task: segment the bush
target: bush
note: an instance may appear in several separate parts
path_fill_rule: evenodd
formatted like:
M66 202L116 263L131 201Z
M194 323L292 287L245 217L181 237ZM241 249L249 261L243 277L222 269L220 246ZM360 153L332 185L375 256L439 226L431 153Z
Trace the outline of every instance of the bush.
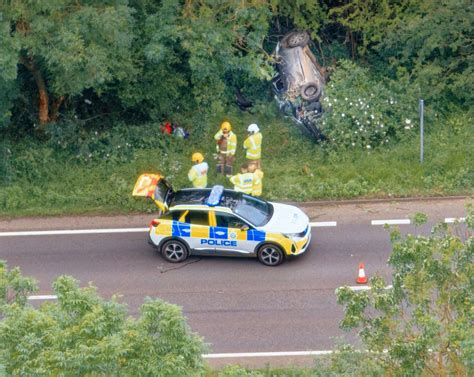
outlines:
M66 151L80 162L98 162L103 161L126 162L130 160L136 150L157 148L158 149L165 149L171 138L162 134L159 123L150 123L139 126L127 125L123 123L119 123L112 127L107 129L94 128L90 129L85 128L84 125L76 120L67 120L57 124L49 124L46 128L46 133L48 137L48 146L57 151Z
M323 100L323 106L326 111L323 116L320 127L330 143L340 147L362 148L370 150L396 141L413 132L418 103L416 98L407 94L403 95L397 91L405 88L395 88L394 83L379 81L370 76L368 71L347 60L342 60L340 65L332 75Z
M206 351L201 338L190 330L180 308L158 299L147 298L141 308L139 318L127 317L126 306L119 303L114 296L109 302L101 298L94 287L80 288L77 281L67 276L58 277L53 284L54 292L58 298L57 302L44 304L37 309L27 303L27 296L38 289L34 279L23 277L18 267L9 271L5 262L0 261L0 345L0 362L7 375L49 375L128 376L132 375L147 376L193 376L202 375L204 366L201 354Z

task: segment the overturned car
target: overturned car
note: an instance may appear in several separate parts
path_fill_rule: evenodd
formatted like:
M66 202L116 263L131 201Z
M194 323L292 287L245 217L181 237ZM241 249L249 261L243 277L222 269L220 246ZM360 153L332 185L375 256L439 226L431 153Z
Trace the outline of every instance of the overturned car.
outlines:
M285 35L277 45L275 53L278 71L277 75L273 80L273 89L281 111L290 116L308 132L314 139L319 140L323 138L318 126L318 120L321 116L323 110L321 104L320 99L322 95L325 81L323 68L318 63L316 58L309 48L310 38L308 33L304 31L294 31Z

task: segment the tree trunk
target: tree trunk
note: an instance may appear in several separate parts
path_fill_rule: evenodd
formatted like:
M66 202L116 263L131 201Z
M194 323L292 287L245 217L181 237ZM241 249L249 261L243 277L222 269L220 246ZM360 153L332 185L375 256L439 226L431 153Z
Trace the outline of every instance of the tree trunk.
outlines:
M39 122L41 128L50 121L49 115L49 97L45 81L41 72L37 67L32 58L21 57L21 63L30 71L34 78L38 89L38 100Z
M55 122L58 120L59 113L59 109L63 102L65 98L65 96L63 95L61 96L60 96L52 102L51 109L50 113L49 120Z
M355 60L357 51L357 44L356 39L353 32L351 30L350 32L350 36L351 50L352 60Z

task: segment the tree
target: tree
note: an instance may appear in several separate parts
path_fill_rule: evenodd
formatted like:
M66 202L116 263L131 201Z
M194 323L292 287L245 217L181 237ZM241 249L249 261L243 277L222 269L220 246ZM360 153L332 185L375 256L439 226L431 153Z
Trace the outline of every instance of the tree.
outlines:
M17 61L18 45L14 39L10 36L10 25L3 17L2 13L0 11L0 129L9 122L11 115L11 110L12 102L16 94L17 88L15 80L17 75Z
M201 357L203 346L201 339L190 331L178 307L157 299L147 299L141 308L139 319L127 318L125 305L118 303L114 296L109 302L99 297L95 287L79 288L77 281L70 277L62 276L56 279L53 285L54 291L58 298L55 303L46 303L35 309L27 303L27 296L37 288L33 279L23 277L18 267L9 271L5 262L0 262L0 361L8 375L87 375L122 376L137 375L160 376L195 375L203 371L203 362Z
M392 76L407 77L412 85L419 87L419 95L428 100L444 101L459 104L469 108L474 100L474 74L473 20L474 4L468 0L449 0L437 1L415 0L386 0L380 1L351 0L342 5L332 7L330 14L335 16L334 22L345 26L351 37L352 47L365 57L369 57L373 65L384 65L391 68Z
M6 49L9 61L15 56L15 61L27 70L35 82L38 95L38 118L40 125L57 120L60 108L68 97L79 95L86 89L92 89L99 93L115 82L135 73L130 49L134 38L132 11L125 1L106 1L96 2L67 0L49 1L28 1L24 0L14 1L3 0L0 4L3 12L3 18L8 24L2 28L3 39L12 39L11 45L15 47ZM5 34L5 30L9 31L9 38Z
M355 292L346 287L337 290L338 302L345 307L345 315L340 327L348 330L358 328L361 340L373 359L384 368L387 375L400 376L432 375L437 376L462 376L471 375L474 370L474 331L473 327L474 287L474 237L471 232L474 227L474 213L471 209L466 219L466 224L471 233L463 234L456 235L449 231L446 224L436 225L430 237L410 235L403 237L397 229L391 232L393 250L388 262L393 269L392 288L387 288L383 278L375 277L370 280L371 292ZM424 216L418 215L414 218L418 224L424 223Z

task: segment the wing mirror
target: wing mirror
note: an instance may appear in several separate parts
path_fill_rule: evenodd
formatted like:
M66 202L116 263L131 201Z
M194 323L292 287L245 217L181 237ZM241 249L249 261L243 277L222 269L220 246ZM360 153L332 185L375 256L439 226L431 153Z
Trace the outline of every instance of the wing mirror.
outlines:
M242 231L247 231L251 228L247 225L244 225L239 229Z

